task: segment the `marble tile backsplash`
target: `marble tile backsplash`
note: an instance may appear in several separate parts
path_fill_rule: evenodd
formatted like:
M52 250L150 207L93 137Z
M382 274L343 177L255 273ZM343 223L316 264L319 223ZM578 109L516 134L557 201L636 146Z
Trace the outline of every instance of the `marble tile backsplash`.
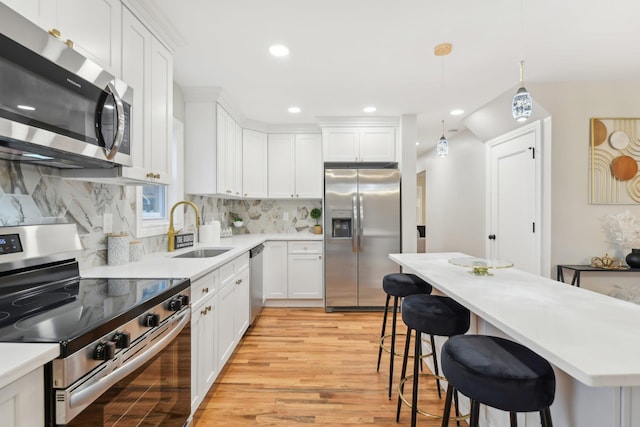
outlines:
M135 240L136 187L61 179L47 167L0 160L0 226L7 226L58 223L75 223L83 246L83 252L79 259L81 266L106 265L107 238L103 231L102 217L105 212L113 212L114 230L127 233ZM233 233L309 233L315 221L308 216L312 208L321 207L321 200L229 200L213 197L188 195L187 199L193 201L200 209L205 221L220 220L223 227L231 226L230 212L243 217L244 225L240 228L233 228ZM143 241L145 253L163 251L166 247L166 235L137 239Z

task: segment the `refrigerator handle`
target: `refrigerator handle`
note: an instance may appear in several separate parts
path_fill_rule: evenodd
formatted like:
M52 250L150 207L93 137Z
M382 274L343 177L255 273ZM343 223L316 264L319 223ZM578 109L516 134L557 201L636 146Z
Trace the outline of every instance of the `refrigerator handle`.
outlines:
M357 251L357 234L358 226L357 224L358 220L356 199L356 195L354 195L352 199L352 212L353 220L351 233L352 239L352 250L355 254Z
M364 213L364 204L363 197L362 193L359 197L359 217L358 222L359 232L358 230L359 242L360 252L364 252L364 235L363 231Z

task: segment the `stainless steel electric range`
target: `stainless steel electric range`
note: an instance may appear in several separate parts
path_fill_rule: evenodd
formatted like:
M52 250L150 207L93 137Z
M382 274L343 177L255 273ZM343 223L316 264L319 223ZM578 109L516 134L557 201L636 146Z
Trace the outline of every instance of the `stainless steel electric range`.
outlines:
M45 366L45 414L47 426L117 426L143 425L183 427L190 416L190 279L179 278L137 279L80 278L76 257L81 247L75 224L50 224L36 226L0 227L0 342L39 343L60 343L60 356Z

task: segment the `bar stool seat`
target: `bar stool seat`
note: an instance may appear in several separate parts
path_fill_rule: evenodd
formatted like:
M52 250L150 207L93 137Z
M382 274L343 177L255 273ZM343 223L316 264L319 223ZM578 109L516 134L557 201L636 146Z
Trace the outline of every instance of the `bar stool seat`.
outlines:
M510 412L511 426L517 426L516 413L539 411L543 427L552 427L550 407L554 400L555 392L555 378L553 370L548 361L521 344L499 337L479 335L454 336L446 342L441 351L441 364L450 386L447 392L447 400L445 404L445 414L442 425L446 426L451 405L450 391L457 390L472 400L470 427L477 426L478 421L479 403Z
M379 351L377 365L377 371L379 371L381 358L383 349L390 352L389 381L388 397L391 398L393 376L394 364L394 357L399 355L395 353L396 328L399 299L410 295L419 294L430 294L432 290L432 286L428 283L414 274L406 273L392 273L384 276L382 286L387 296L385 306L380 338ZM387 319L391 296L394 297L391 335L385 335ZM384 341L390 337L391 339L391 344L390 348L385 347Z
M422 333L432 335L449 337L467 332L470 325L470 311L450 297L420 294L407 296L403 301L402 308L402 319L409 330L406 340L402 371L402 378L399 385L398 407L396 421L399 421L400 412L402 401L412 407L411 425L415 427L417 413L437 418L442 418L442 416L424 411L418 409L418 384L420 376L417 363L414 363L413 380L413 392L411 404L404 396L404 383L412 377L405 377L411 337L411 331L415 331L416 337L414 345L414 356L417 360L421 345L420 337ZM422 376L432 376L438 380L446 378L437 374L437 358L434 352L433 358L436 374L422 374Z

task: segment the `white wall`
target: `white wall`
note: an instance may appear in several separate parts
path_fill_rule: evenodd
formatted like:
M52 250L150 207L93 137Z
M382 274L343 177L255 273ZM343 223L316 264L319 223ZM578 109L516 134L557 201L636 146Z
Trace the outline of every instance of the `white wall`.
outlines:
M400 150L401 154L399 167L402 172L401 183L401 192L402 252L407 253L414 253L417 251L416 204L416 176L412 173L416 168L416 146L414 142L418 140L417 131L417 119L416 115L401 115L400 138Z
M417 164L417 173L425 169L426 175L426 252L439 252L454 251L480 257L484 256L485 234L485 145L472 134L467 131L449 139L449 155L444 158L437 157L434 149L419 158Z

